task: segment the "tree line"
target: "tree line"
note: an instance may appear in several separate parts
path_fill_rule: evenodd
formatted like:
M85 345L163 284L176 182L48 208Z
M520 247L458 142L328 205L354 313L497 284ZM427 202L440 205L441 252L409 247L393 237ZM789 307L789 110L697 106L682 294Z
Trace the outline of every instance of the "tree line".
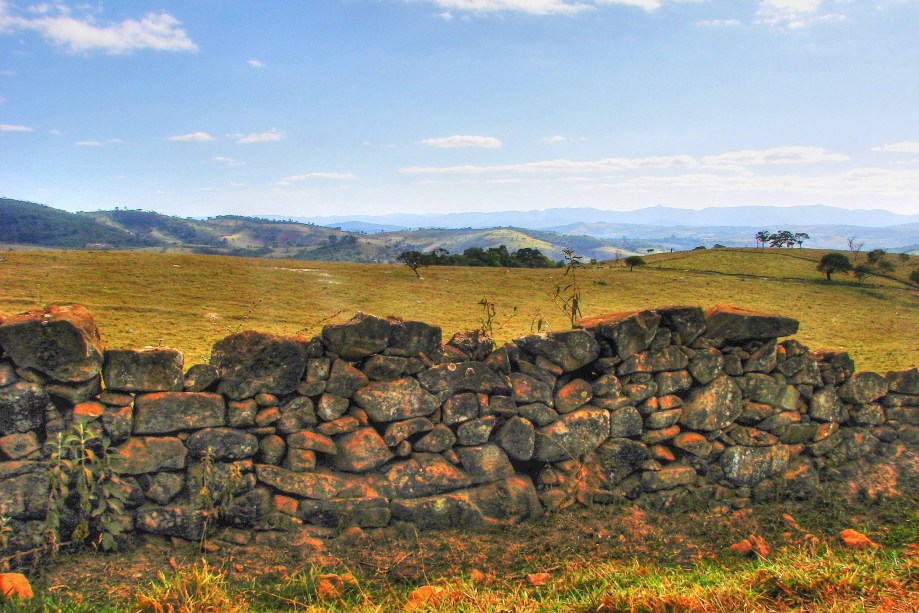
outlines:
M787 230L780 230L776 232L771 232L768 230L763 230L756 233L754 237L757 245L765 248L767 242L770 247L786 247L790 248L796 245L802 249L803 242L810 239L809 235L804 232L793 233Z
M428 266L459 266L482 267L527 268L548 268L564 266L564 262L554 262L535 248L523 248L510 252L504 244L497 247L484 248L472 247L464 250L462 254L450 254L448 250L441 248L435 249L428 253L424 253L414 250L402 252L396 259L410 268L419 276L418 268Z

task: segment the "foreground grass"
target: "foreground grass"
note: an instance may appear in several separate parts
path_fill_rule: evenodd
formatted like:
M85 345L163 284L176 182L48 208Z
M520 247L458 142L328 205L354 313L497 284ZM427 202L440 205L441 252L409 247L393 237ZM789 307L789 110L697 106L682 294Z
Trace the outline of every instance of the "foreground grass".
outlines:
M14 313L52 303L79 302L95 312L107 347L127 347L166 344L184 351L187 364L208 359L212 343L231 332L249 328L282 334L315 335L324 323L345 320L358 311L425 321L440 325L446 334L483 326L482 297L494 302L497 312L493 326L497 340L505 341L540 328L563 329L569 326L564 313L553 303L550 293L572 281L558 270L433 267L421 270L422 280L404 266L329 263L132 252L23 251L4 253L0 266L0 313ZM919 363L914 331L919 328L919 297L905 283L871 278L863 288L847 282L826 284L814 267L821 253L807 250L712 250L653 256L641 271L608 264L583 268L578 273L583 315L687 303L707 307L722 303L793 316L802 322L797 338L814 349L849 350L860 368L868 370L903 369Z

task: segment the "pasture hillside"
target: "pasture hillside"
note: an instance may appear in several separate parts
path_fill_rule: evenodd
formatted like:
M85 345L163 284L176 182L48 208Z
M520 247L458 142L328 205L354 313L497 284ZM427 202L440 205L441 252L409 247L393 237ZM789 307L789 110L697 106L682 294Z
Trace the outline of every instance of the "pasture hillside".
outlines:
M358 311L425 321L441 325L445 335L485 325L482 298L494 304L496 313L491 324L498 342L541 329L565 329L568 325L565 313L553 302L552 293L573 281L562 269L498 269L439 267L420 269L420 280L405 265L336 263L141 252L17 251L4 253L0 268L0 313L15 313L51 303L78 302L94 310L108 348L165 344L183 350L188 364L208 358L213 342L237 330L254 329L288 335L317 333L324 323L343 321ZM721 303L793 316L801 322L797 338L811 347L849 351L861 370L903 369L919 364L919 348L915 332L919 327L919 298L914 287L905 281L918 259L894 260L897 268L891 278L868 277L861 286L842 274L831 284L814 268L822 253L808 250L748 250L709 250L651 256L645 268L630 270L611 262L577 269L582 315L676 304L711 306Z

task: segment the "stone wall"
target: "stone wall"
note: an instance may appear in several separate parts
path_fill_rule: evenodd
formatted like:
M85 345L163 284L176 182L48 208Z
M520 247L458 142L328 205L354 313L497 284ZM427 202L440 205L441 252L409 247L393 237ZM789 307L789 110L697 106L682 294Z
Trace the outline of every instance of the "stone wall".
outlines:
M574 503L613 503L632 500L660 509L687 497L740 507L758 500L808 496L833 468L919 444L919 372L858 373L846 352L813 352L788 336L798 331L796 320L729 308L670 307L584 319L576 329L522 337L498 349L482 332L460 333L443 344L440 327L360 314L347 323L327 326L318 338L285 338L248 330L215 343L210 362L185 368L181 352L167 348L103 350L93 317L83 306L66 305L4 318L0 330L0 515L9 519L11 548L28 549L44 540L55 443L81 423L98 458L107 453L117 477L105 485L119 488L125 511L112 514L122 530L197 540L214 531L229 539L245 539L254 532L293 529L300 525L380 527L409 521L418 528L507 526ZM60 518L62 534L75 526L77 511Z

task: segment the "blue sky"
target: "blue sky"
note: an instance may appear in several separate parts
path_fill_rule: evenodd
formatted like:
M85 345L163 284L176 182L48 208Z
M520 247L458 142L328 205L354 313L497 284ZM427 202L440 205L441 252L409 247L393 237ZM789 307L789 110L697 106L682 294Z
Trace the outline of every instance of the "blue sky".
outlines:
M626 210L659 204L678 207L816 204L919 213L919 0L310 0L306 2L235 0L48 2L0 0L0 195L40 202L73 211L130 207L189 216L232 214L305 216L354 213L523 210L573 206Z

